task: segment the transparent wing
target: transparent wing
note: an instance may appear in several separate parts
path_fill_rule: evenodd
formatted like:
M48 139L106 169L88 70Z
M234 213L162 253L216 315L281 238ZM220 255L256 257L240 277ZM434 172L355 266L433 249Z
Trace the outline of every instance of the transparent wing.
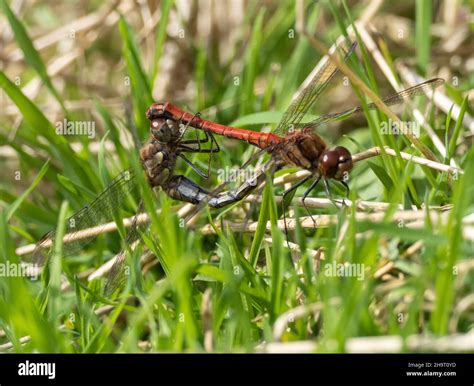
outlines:
M435 88L444 83L444 80L440 78L435 78L404 90L398 93L389 96L382 99L385 105L389 106L398 104L404 101L420 95L426 95ZM361 112L364 110L362 106L359 106L337 113L328 114L320 117L313 121L306 124L304 130L307 131L316 129L319 126L325 123L356 113ZM366 106L370 111L378 108L374 103L370 103Z
M308 86L305 87L287 109L278 125L273 132L278 135L284 136L288 130L297 128L305 115L309 109L314 103L338 70L337 65L328 58L325 62L313 77ZM345 41L338 46L344 55L344 60L346 60L354 51L357 44Z
M123 286L125 282L125 267L128 255L132 250L136 241L140 240L140 227L146 226L138 222L139 216L144 213L143 210L144 206L141 200L137 213L134 217L132 224L125 241L127 248L121 250L110 270L108 276L104 291L106 295L110 295Z
M111 221L121 206L124 199L135 187L135 176L131 168L119 174L94 200L91 204L87 205L68 219L66 225L65 240L63 248L64 256L70 255L76 252L92 241L100 231L107 221ZM43 264L47 258L53 245L56 233L55 231L49 231L37 244L32 256L33 263L39 264Z

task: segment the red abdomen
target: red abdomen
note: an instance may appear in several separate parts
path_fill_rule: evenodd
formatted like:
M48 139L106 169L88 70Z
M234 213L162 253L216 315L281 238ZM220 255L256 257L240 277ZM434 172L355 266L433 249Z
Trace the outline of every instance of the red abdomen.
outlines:
M174 105L168 102L164 103L154 103L147 114L151 114L155 111L158 113L162 113L170 119L177 120L196 128L204 130L211 133L235 139L242 140L260 148L263 149L274 144L281 142L284 138L271 133L263 133L245 129L222 125L211 121L201 119L200 117L185 111Z

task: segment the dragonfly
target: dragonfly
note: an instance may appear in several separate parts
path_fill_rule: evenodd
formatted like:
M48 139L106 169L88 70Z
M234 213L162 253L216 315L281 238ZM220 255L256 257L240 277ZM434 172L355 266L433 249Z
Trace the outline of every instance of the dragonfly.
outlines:
M349 195L348 177L354 165L350 151L342 146L330 148L323 138L316 133L316 129L325 123L343 118L350 115L365 111L361 105L340 112L327 114L307 123L302 123L303 118L314 104L338 71L337 65L332 60L326 60L312 78L307 86L303 89L289 106L274 130L270 132L261 132L228 126L194 116L190 113L169 102L156 102L150 108L148 114L156 119L164 118L181 121L205 132L243 141L260 148L256 155L266 152L271 153L272 168L267 164L265 169L275 171L285 166L295 166L310 171L310 174L283 192L283 215L285 215L284 204L287 196L309 180L313 180L311 184L303 194L302 203L311 218L315 222L309 210L305 204L305 200L322 179L327 196L333 201L329 187L329 180L334 180L342 184ZM398 104L417 95L430 95L427 93L445 82L440 78L435 78L384 98L383 103L388 106ZM356 49L356 43L346 42L339 45L341 53L346 61ZM369 103L364 107L369 110L377 109L376 103ZM235 202L242 198L235 196ZM284 222L286 230L286 218Z
M212 133L204 132L204 138L200 138L184 140L183 137L190 124L184 124L180 121L154 117L147 113L147 117L150 121L150 136L140 150L139 155L146 177L152 188L160 188L170 197L177 200L197 204L206 201L211 207L220 208L234 201L235 197L244 197L254 187L249 185L240 189L235 189L231 192L223 192L217 196L208 191L184 175L175 175L174 171L178 158L182 159L196 172L202 177L208 178L211 170L211 156L221 150ZM72 256L88 244L100 233L106 222L111 221L123 205L125 199L138 187L136 173L130 168L120 173L91 203L80 210L67 219L63 249L63 257ZM57 232L53 230L43 236L37 243L33 252L32 262L43 265L50 254ZM126 251L122 249L110 271L105 290L107 294L119 287L120 279L125 261ZM191 162L183 153L210 153L207 174ZM139 229L138 219L143 206L141 201L138 206L138 211L132 221L132 225L125 240L126 246L130 245L139 238ZM204 149L201 145L208 142L212 145Z

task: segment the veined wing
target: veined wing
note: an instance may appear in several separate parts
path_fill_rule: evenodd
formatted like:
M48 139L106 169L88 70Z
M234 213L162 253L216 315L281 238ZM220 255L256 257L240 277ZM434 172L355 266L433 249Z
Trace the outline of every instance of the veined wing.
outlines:
M68 219L66 225L64 244L63 248L64 256L70 255L80 250L94 239L106 222L111 221L122 205L124 199L133 189L135 185L135 176L132 169L128 169L119 174L94 200L91 204L87 205ZM33 253L33 262L39 264L44 263L54 242L56 231L49 231L37 244Z
M432 79L396 93L382 99L383 103L388 106L396 105L416 96L423 95L428 95L428 93L444 83L444 79L438 78L434 78ZM345 116L348 116L360 112L364 110L362 106L358 106L341 112L324 115L305 125L304 131L313 130L325 123L336 120ZM373 103L367 104L367 109L372 110L379 108Z
M273 132L278 135L284 136L288 130L297 128L301 122L301 121L309 109L314 103L330 81L338 71L337 65L328 57L326 57L326 61L316 73L313 77L308 86L303 89L297 97L290 105L284 114L280 122ZM346 41L346 40L337 47L343 52L345 61L354 51L357 43L351 43Z
M137 213L134 217L125 241L126 248L122 249L116 257L115 261L109 272L104 291L106 295L110 295L123 286L125 282L125 266L128 254L135 246L136 242L140 240L140 227L144 227L148 226L138 221L139 217L145 214L143 201L141 201L139 205Z

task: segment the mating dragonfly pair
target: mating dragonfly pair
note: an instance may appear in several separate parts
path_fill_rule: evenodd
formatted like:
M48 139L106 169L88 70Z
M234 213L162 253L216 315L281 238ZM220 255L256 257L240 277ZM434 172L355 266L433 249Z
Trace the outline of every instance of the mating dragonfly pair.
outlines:
M308 212L304 201L319 182L323 182L326 192L330 197L328 180L333 179L341 183L349 191L347 183L348 175L354 166L349 150L341 146L330 149L326 143L315 131L320 125L363 110L362 105L337 113L328 114L308 123L301 123L304 117L337 72L337 65L326 56L324 62L308 84L291 104L274 130L269 133L258 132L223 125L203 119L197 114L191 114L170 103L154 103L148 110L146 114L150 122L150 137L140 151L140 159L150 185L154 188L159 187L174 199L198 205L207 204L214 208L220 208L241 200L263 181L267 172L272 173L285 166L295 166L307 170L311 173L283 193L283 204L287 195L309 180L314 180L303 195L302 202ZM268 152L271 156L260 172L237 188L225 191L221 187L212 193L183 175L175 175L174 171L178 158L182 159L203 177L207 175L187 159L184 153L217 153L220 149L214 135L218 135L244 141L261 149L258 154ZM108 187L90 204L67 220L66 237L63 251L65 256L74 254L93 239L95 235L81 234L85 230L111 220L124 198L136 185L136 176L132 170L127 170L116 177ZM386 105L394 105L414 96L426 94L443 83L443 79L435 78L382 99ZM122 274L125 263L125 252L121 252L109 274L105 291L110 292L120 286L123 278ZM44 250L52 244L55 234L53 230L44 236L38 243L33 254L36 261L44 260L47 255ZM204 139L184 140L183 135L189 127L204 132ZM354 52L356 44L345 44L339 46L344 61ZM125 242L130 243L139 238L135 218ZM365 109L377 109L376 105L370 102ZM207 142L211 144L210 148L204 149L200 145Z

